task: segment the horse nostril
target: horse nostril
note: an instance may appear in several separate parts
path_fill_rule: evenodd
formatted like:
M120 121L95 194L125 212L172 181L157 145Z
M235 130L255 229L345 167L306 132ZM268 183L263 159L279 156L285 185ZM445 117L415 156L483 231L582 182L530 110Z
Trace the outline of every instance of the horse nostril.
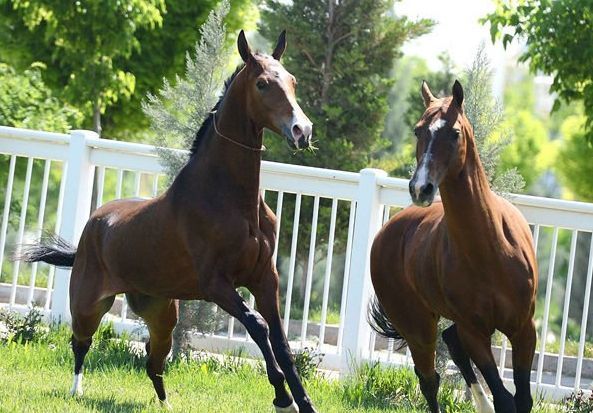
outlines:
M434 188L433 184L429 183L428 183L421 189L422 195L427 196L429 196L433 194Z
M301 139L303 136L304 135L302 130L300 126L296 124L292 127L292 134L295 141Z

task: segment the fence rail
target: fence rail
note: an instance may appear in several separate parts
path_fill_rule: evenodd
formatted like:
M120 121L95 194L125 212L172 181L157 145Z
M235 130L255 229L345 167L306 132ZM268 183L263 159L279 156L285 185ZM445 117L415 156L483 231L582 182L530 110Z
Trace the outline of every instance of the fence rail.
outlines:
M294 348L315 347L325 354L323 366L346 371L359 360L372 360L392 364L410 364L409 354L393 352L393 343L376 337L366 323L366 306L372 290L369 274L368 253L375 233L388 218L410 203L407 180L388 177L382 170L366 169L357 173L264 162L261 177L262 194L278 216L277 231L279 241L274 256L281 274L281 294L284 325ZM159 193L165 181L162 168L152 146L99 139L93 132L79 131L64 134L0 127L0 173L3 208L0 230L0 304L22 311L36 302L53 319L68 320L68 293L69 271L40 264L21 264L7 260L10 245L31 241L39 237L43 229L55 232L76 244L91 210L113 199L132 196L152 197ZM576 389L589 389L593 380L593 327L590 303L593 273L593 204L513 194L510 199L523 213L532 226L540 271L540 287L536 317L539 333L538 354L532 370L533 387L558 398ZM239 325L229 318L212 334L196 336L194 345L213 351L241 346L257 354L256 348ZM137 329L138 324L121 296L116 301L117 312L110 315L122 329ZM495 351L503 377L511 378L509 346L505 339L495 339Z

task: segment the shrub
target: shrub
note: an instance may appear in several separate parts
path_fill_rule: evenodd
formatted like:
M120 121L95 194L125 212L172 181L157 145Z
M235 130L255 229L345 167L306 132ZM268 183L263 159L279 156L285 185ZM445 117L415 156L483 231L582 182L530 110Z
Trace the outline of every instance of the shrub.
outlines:
M323 359L324 354L320 352L316 349L306 347L301 350L293 353L296 368L300 377L304 380L308 380L313 378L317 376L319 366Z
M5 310L0 310L0 324L3 324L5 330L1 340L5 342L10 342L12 341L20 343L34 342L41 341L48 336L48 328L42 322L42 314L38 308L34 307L24 315L15 311Z
M586 395L581 389L577 392L572 394L564 399L564 411L571 413L589 413L593 412L593 394Z

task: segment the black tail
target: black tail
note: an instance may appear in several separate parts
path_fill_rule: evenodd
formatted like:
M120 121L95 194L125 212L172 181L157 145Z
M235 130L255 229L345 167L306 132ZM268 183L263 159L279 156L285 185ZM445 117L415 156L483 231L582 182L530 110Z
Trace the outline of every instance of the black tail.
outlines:
M76 248L60 237L54 234L47 234L42 237L38 243L21 245L18 252L14 257L14 260L29 262L35 262L42 261L60 267L72 267L75 259Z
M368 323L375 332L384 337L394 339L394 350L402 350L407 344L404 338L395 328L386 315L383 307L375 295L370 301L368 307Z

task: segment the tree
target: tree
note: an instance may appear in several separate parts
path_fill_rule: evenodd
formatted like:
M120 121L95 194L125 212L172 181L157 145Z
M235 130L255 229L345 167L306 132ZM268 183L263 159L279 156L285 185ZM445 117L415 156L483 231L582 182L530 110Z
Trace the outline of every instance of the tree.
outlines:
M163 15L162 26L155 29L147 27L139 28L136 35L140 47L134 49L131 55L124 63L125 70L133 74L136 80L134 92L129 99L120 100L105 112L105 129L108 134L124 140L140 140L151 139L145 135L150 129L150 121L141 109L142 102L146 95L155 93L163 86L163 79L173 82L176 75L184 72L187 53L193 49L200 36L200 31L196 29L203 25L209 13L219 4L220 0L187 1L183 0L166 0L166 11ZM238 29L252 27L256 17L256 10L253 0L230 0L230 9L225 19L228 33L235 33ZM225 40L230 44L236 40L229 37Z
M557 109L561 101L570 102L580 101L584 103L586 119L585 127L588 140L593 139L593 73L590 69L593 65L593 17L590 0L523 0L519 2L508 0L496 0L496 11L486 16L484 20L490 23L490 30L493 42L500 38L505 47L515 39L524 39L528 43L520 57L520 61L527 61L531 70L535 73L540 71L553 76L554 80L550 90L558 94L559 98L553 108Z
M101 112L121 98L130 96L134 89L135 76L122 68L122 60L130 56L134 48L140 47L135 34L139 27L156 27L162 24L162 14L164 10L164 0L107 0L88 2L64 0L38 0L26 2L3 0L2 25L4 29L2 59L14 59L22 64L32 61L44 62L51 71L46 72L46 82L57 90L63 89L61 94L63 99L92 114L93 128L96 132L101 133Z
M268 39L273 40L281 30L286 29L288 46L281 63L298 79L297 94L300 105L313 123L313 142L321 148L314 152L295 152L287 150L286 143L275 136L267 136L264 141L268 150L263 156L269 160L328 168L357 171L368 165L372 155L387 143L381 136L388 107L388 95L393 82L390 75L395 60L401 56L400 48L406 40L422 35L431 29L432 22L424 19L415 21L393 15L394 0L337 1L333 0L295 0L291 2L280 0L267 0L261 12L260 32ZM298 249L295 286L302 294L293 294L292 307L296 312L302 307L308 262L308 242L311 235L311 225L307 218L312 216L313 199L304 196L301 211L301 224L299 230L299 245L304 246ZM323 250L327 248L330 208L323 205L320 209L317 241L318 257L324 257ZM279 268L283 269L290 254L291 239L282 236L279 241ZM284 197L283 212L284 217L294 217L295 198ZM345 249L346 231L336 235L334 253L337 257ZM339 208L336 228L348 228L348 208ZM340 282L342 274L338 272L331 279ZM321 304L313 296L311 308Z
M198 25L203 22L208 12L220 0L209 0L189 3L181 0L102 0L98 1L36 0L26 2L15 0L0 0L0 61L9 61L21 70L34 62L43 62L48 68L43 74L44 81L61 100L77 107L86 114L85 127L130 138L142 133L149 124L141 111L141 102L147 92L154 92L161 86L163 77L170 78L182 70L186 53L199 38ZM251 16L250 0L235 0L236 7L230 19L236 27Z
M154 144L158 147L157 152L171 182L187 161L187 155L170 149L190 149L196 132L217 100L217 92L223 83L230 51L225 43L226 31L224 20L230 9L229 0L223 0L216 9L211 12L200 30L200 41L195 44L193 56L187 54L185 77L176 76L175 84L169 84L166 80L158 95L149 94L147 100L143 105L143 110L151 122L155 138ZM216 308L213 304L199 301L180 301L179 312L179 321L174 331L173 356L177 357L189 347L188 333L195 330L203 332L214 331L219 320L216 316Z
M314 136L321 148L313 157L308 153L291 154L284 149L285 143L270 138L265 142L269 150L266 155L267 159L293 163L356 171L367 165L371 154L384 144L381 135L388 107L387 98L392 82L390 75L394 62L401 54L399 50L405 41L428 32L432 26L432 22L427 20L411 21L404 17L398 17L391 14L395 0L336 1L298 0L287 2L279 0L267 0L262 11L261 32L267 39L272 39L283 29L287 29L289 45L283 59L283 64L299 80L297 91L301 105L314 124Z
M466 97L464 101L464 111L472 125L477 146L486 175L493 190L501 194L517 193L523 189L525 182L515 167L505 170L500 170L499 165L501 153L507 145L511 143L513 138L509 131L503 128L504 113L500 105L492 95L492 74L488 57L484 49L484 45L481 45L477 52L472 65L466 70L464 82L466 93Z
M35 64L20 73L7 64L0 63L0 125L59 132L65 132L80 125L82 118L82 113L75 108L64 104L58 100L43 81L42 74L45 68L42 64Z
M585 131L584 125L586 121L583 115L576 114L566 118L561 127L561 133L564 138L561 145L557 161L556 168L563 184L572 194L572 196L582 201L593 202L593 187L591 184L591 178L593 175L593 148L590 144L584 143L582 138Z

